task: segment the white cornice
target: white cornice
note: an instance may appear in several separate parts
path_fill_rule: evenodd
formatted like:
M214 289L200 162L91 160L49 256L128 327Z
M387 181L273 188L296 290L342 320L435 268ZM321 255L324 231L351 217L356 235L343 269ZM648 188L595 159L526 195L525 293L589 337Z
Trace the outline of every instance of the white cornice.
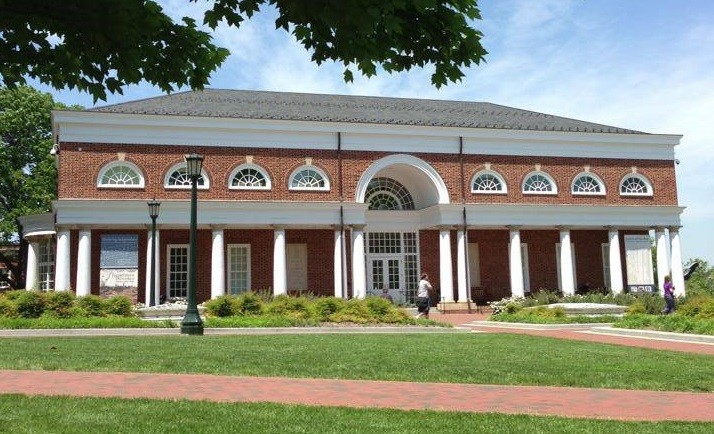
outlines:
M23 235L24 238L48 236L55 234L55 228L54 215L50 212L45 214L40 214L23 216L19 217L20 224L22 225Z
M320 122L151 115L141 115L72 111L53 111L53 129L61 142L141 144L309 149L337 149L337 132L342 132L342 150L401 152L459 153L459 137L464 138L464 153L478 155L514 155L674 160L674 146L679 144L682 135L598 133L417 126L330 122Z
M215 225L227 227L261 227L266 228L278 225L296 228L329 227L340 225L340 206L344 207L342 224L366 224L382 230L397 230L408 227L414 230L446 225L457 227L463 225L463 205L441 204L417 211L396 212L384 211L367 211L367 204L330 202L249 202L227 201L198 201L198 224L203 227ZM606 226L643 229L656 226L668 227L681 226L680 216L685 208L676 206L629 206L466 204L467 226L474 228L501 228L512 225L524 228L553 228L557 226L571 226L575 228L602 228ZM143 227L150 223L146 202L137 200L61 200L54 203L57 224L64 226L129 227ZM189 201L163 201L157 223L164 227L187 227L189 219Z

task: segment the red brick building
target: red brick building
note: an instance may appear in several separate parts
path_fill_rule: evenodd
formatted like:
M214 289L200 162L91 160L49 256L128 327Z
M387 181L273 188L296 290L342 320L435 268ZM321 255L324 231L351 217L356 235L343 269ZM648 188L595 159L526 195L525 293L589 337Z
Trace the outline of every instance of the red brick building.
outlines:
M671 272L677 290L684 291L678 229L683 208L678 206L673 151L682 136L650 134L486 103L221 90L182 93L81 111L55 111L53 120L59 175L58 197L52 215L25 217L25 236L30 242L27 288L75 289L79 295L108 293L117 288L129 288L141 303L149 298L151 235L147 201L155 198L161 202L156 235L156 294L163 298L184 297L186 292L190 190L183 155L194 152L205 156L199 187L197 255L198 300L249 290L268 290L275 294L299 292L360 298L388 288L396 301L411 303L420 272L429 272L436 291L434 298L443 302L465 302L477 287L490 300L549 288L571 294L582 284L619 291L633 286L652 285ZM655 230L658 280L653 277L648 231Z

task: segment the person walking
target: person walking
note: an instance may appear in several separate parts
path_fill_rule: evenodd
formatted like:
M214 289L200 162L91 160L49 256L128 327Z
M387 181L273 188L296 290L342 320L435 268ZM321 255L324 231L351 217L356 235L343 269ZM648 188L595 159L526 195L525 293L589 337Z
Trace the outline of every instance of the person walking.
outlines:
M669 314L674 312L675 308L674 287L671 281L671 277L667 274L664 278L664 285L663 285L665 304L665 308L663 312L665 314Z
M429 281L428 273L422 273L421 278L418 285L416 303L418 311L416 318L422 317L429 319L430 300L429 293L432 289L432 286Z

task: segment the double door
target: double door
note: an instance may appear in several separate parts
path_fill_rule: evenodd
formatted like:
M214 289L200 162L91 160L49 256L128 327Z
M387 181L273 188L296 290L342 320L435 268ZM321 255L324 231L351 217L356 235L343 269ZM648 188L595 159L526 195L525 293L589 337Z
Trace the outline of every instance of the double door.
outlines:
M369 260L368 276L369 294L377 296L383 294L383 290L386 289L395 303L405 303L404 268L404 259L400 256L371 256Z

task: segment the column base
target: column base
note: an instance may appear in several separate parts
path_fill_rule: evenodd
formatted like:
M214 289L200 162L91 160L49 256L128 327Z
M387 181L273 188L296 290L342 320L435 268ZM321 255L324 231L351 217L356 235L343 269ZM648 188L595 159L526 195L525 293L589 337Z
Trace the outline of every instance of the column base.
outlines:
M439 302L436 307L441 313L463 313L476 312L477 308L476 304L472 302Z

